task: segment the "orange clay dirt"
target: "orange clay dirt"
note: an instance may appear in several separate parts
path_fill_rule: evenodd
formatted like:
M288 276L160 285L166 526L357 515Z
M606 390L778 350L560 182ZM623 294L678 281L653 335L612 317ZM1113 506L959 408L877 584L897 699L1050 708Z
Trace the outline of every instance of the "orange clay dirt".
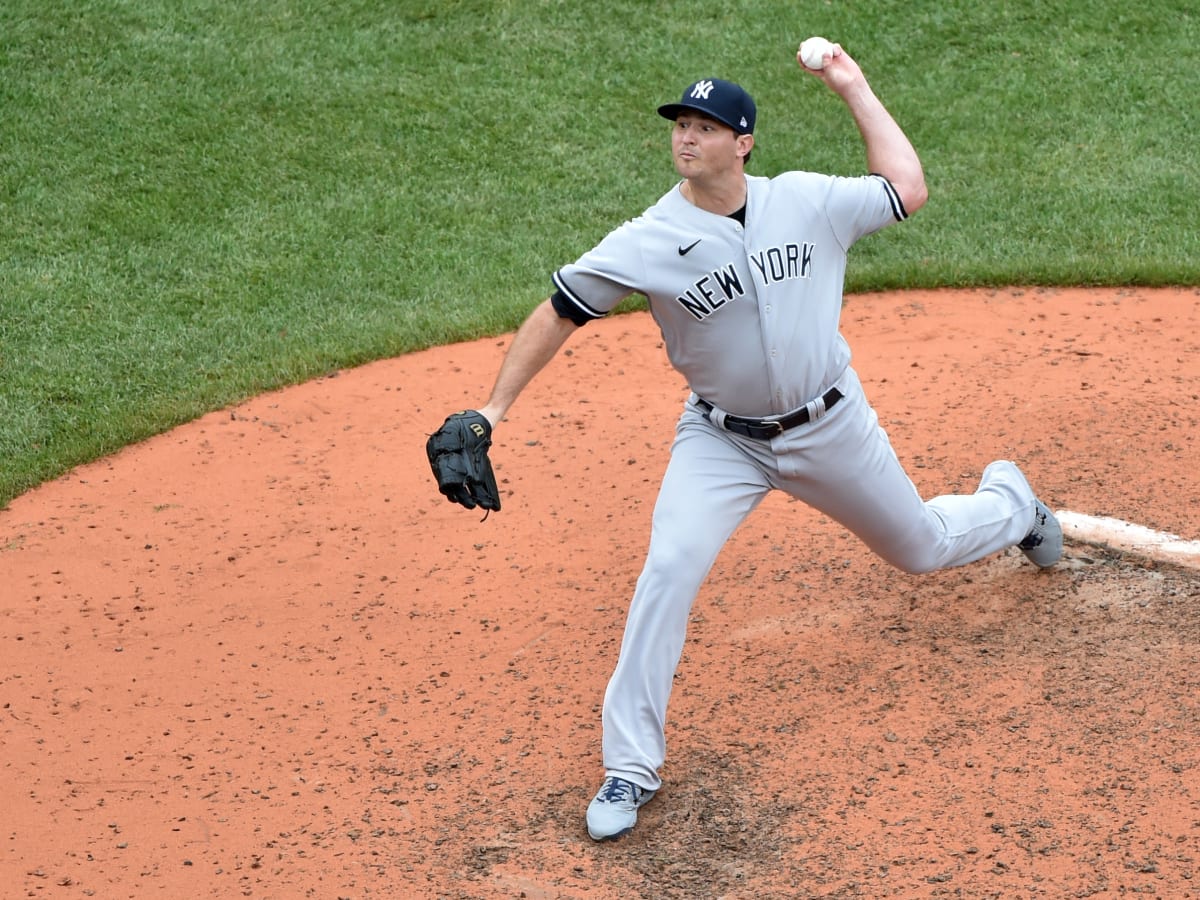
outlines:
M670 709L664 788L625 840L595 845L584 831L584 810L601 779L599 715L685 386L667 365L654 322L639 311L586 326L516 404L492 448L505 505L485 521L437 495L424 455L425 438L449 412L483 402L509 337L415 353L251 400L84 467L17 499L0 514L0 892L6 897L337 898L1200 897L1200 575L1194 570L1071 543L1060 566L1042 573L1012 549L962 569L911 577L886 567L837 525L782 495L770 496L727 546L696 603ZM970 491L992 458L1016 459L1052 507L1124 519L1193 540L1200 536L1200 290L1019 290L856 295L847 299L843 328L879 417L923 495Z

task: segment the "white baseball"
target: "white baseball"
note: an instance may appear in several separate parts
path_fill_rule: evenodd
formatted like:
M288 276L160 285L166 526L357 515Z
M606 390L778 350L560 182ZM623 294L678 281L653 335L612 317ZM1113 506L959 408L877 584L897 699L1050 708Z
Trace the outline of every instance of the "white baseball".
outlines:
M814 36L802 41L799 50L801 61L805 67L815 70L820 70L824 68L823 56L833 53L833 43L822 37Z

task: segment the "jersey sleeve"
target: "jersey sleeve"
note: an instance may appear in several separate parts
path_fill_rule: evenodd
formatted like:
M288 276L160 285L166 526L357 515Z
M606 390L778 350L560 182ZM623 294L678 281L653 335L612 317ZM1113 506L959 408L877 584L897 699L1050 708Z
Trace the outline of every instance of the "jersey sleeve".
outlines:
M898 193L886 177L876 174L854 177L843 177L796 171L778 176L777 181L783 181L795 195L798 208L808 209L819 215L823 214L843 250L848 250L857 240L886 226L906 219L907 215Z
M907 215L899 194L887 178L878 174L849 178L832 176L826 202L826 212L833 230L844 248L848 248L859 239L894 223L904 221Z
M559 314L571 319L578 324L605 316L626 297L640 290L639 285L643 284L644 262L637 236L636 220L616 229L574 263L563 266L553 276L555 291L555 307Z

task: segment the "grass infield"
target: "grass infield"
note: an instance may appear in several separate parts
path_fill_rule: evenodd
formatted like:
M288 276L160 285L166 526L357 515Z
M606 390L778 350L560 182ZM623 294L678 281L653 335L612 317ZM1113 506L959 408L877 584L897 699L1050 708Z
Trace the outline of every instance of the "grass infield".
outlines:
M0 504L71 467L253 394L381 357L511 329L549 289L549 273L657 198L673 181L666 125L652 110L697 77L716 75L745 83L761 107L753 174L804 168L856 175L865 164L857 134L839 101L794 67L795 45L812 32L842 41L923 155L932 201L911 223L862 242L851 255L850 291L939 285L1200 283L1200 229L1196 228L1200 15L1189 0L979 4L950 0L820 5L811 10L773 2L532 2L218 0L7 0L0 8L0 211Z

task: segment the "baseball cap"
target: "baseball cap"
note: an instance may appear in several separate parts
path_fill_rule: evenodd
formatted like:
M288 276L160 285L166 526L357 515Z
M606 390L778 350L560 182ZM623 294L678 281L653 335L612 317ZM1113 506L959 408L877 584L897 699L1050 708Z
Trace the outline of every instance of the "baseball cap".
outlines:
M757 109L750 95L739 84L719 79L702 79L686 87L679 102L659 106L657 112L666 119L675 120L683 111L688 110L699 112L727 125L739 134L753 134Z

